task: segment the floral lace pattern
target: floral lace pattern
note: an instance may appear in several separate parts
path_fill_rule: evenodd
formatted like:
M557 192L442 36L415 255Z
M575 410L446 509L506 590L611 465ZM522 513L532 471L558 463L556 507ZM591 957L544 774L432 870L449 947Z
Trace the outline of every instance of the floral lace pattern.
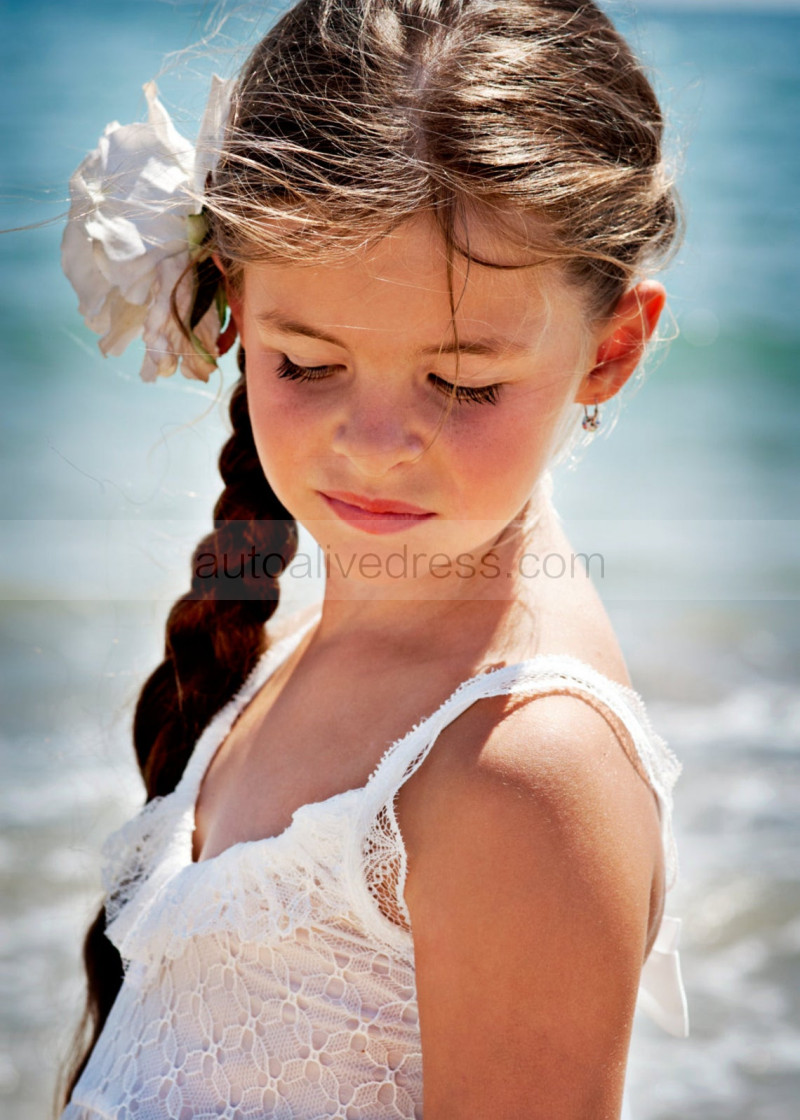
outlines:
M240 691L206 728L174 793L150 803L105 844L108 934L126 962L125 982L62 1120L187 1120L279 1118L283 1120L419 1120L422 1115L422 1068L410 920L403 895L408 866L393 806L400 787L422 762L444 728L479 698L508 694L530 696L567 692L600 707L624 729L628 743L658 796L669 883L674 882L677 866L671 827L671 791L681 767L649 725L640 697L571 657L549 656L490 671L463 683L443 705L389 748L365 785L300 808L280 835L236 844L210 860L191 862L194 807L204 771L241 710L315 621L267 651ZM640 1003L668 1032L684 1035L688 1027L677 949L680 922L666 917L642 975Z

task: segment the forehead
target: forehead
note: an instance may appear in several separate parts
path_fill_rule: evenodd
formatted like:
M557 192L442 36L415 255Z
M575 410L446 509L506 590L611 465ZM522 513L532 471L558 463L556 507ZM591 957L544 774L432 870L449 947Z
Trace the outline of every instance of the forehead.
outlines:
M539 335L544 324L572 323L586 318L579 293L564 280L560 270L554 263L518 268L498 268L476 263L454 252L448 284L447 250L441 233L432 219L425 216L407 221L377 242L338 261L303 264L258 263L244 266L244 295L247 312L267 322L302 322L316 327L321 334L345 331L388 334L400 338L413 335L441 339L452 333L452 306L459 332L477 336L495 334L523 346L531 334ZM516 265L530 260L515 242L474 221L466 231L469 251L481 260Z

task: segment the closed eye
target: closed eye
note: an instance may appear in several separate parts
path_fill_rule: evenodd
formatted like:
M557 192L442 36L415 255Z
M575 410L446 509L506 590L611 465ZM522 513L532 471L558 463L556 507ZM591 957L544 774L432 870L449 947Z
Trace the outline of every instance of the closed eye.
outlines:
M498 402L501 385L497 384L477 387L453 384L431 373L429 377L431 382L439 391L461 403L469 402L494 404Z
M459 385L449 382L433 374L429 374L430 383L440 392L460 403L483 403L494 404L498 402L501 386L497 384L478 387ZM306 367L299 366L284 355L277 371L279 377L302 382L311 382L321 380L329 376L336 367L329 365Z
M299 381L312 381L324 379L335 367L328 365L324 365L309 367L301 367L290 361L288 357L284 355L278 368L277 375L282 378Z

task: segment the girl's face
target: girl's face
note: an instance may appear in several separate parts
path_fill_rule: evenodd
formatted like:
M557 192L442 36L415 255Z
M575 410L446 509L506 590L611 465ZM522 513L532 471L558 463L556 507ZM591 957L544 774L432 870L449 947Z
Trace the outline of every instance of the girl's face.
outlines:
M579 292L561 281L553 269L503 270L454 262L453 282L460 363L456 400L447 399L457 375L444 249L438 234L426 218L408 223L346 264L313 266L255 264L246 266L241 293L231 301L247 357L248 400L256 446L265 474L279 499L325 549L383 554L405 544L423 554L479 554L522 510L546 464L558 421L596 359L597 345ZM470 229L471 247L484 258L508 261L508 247Z

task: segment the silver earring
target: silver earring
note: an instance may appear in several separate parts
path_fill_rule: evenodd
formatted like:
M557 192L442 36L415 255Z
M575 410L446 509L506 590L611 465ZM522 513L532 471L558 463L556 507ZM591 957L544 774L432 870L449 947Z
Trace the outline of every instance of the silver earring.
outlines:
M595 403L591 415L586 405L584 405L584 418L582 422L583 429L594 433L600 426L599 406Z

